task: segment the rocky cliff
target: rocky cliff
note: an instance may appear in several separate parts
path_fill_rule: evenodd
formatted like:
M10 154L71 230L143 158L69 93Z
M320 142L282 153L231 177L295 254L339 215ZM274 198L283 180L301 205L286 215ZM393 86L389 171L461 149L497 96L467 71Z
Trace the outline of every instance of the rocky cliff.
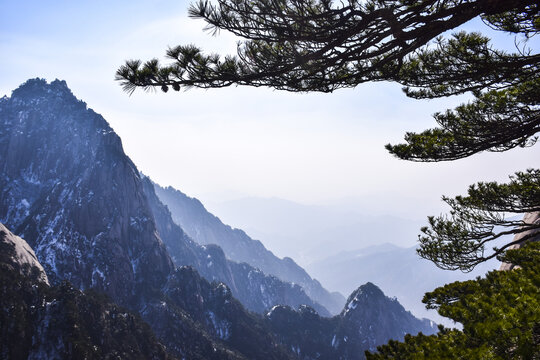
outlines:
M56 284L66 279L79 289L93 288L106 293L116 302L133 307L163 283L174 266L157 234L136 167L123 152L121 141L101 116L86 107L85 103L76 99L63 81L49 83L35 78L14 91L11 98L3 98L0 104L0 220L28 242L45 268L51 282Z

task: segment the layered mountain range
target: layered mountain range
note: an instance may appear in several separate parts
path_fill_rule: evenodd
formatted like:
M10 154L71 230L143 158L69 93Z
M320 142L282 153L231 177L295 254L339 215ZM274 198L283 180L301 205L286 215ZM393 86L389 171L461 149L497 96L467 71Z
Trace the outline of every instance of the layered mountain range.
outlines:
M265 248L261 242L251 238L243 231L239 229L234 229L227 225L223 224L219 218L208 212L200 201L185 194L171 187L164 188L154 183L156 193L161 201L169 208L173 219L190 237L200 244L218 244L223 250L227 258L239 262L244 262L258 268L267 274L271 274L284 281L299 284L309 297L316 300L333 314L339 313L345 304L345 298L338 292L330 293L316 280L311 278L309 274L289 257L281 259Z
M184 232L182 227L173 221L171 214L166 205L160 202L154 190L154 186L150 179L142 177L143 188L154 216L155 222L159 233L170 254L173 261L177 266L188 265L192 266L205 278L211 281L220 281L227 284L236 298L242 302L247 309L261 313L277 304L285 304L295 308L306 304L316 309L321 315L330 316L328 310L315 301L305 293L301 286L293 283L283 281L272 275L268 275L260 269L245 263L231 261L220 246L213 243L201 245ZM327 293L317 281L321 290Z
M340 297L330 294L294 263L290 266L301 278L275 270L252 267L248 260L259 257L256 248L275 264L289 264L293 261L273 258L259 242L217 238L206 241L190 237L156 194L154 184L140 173L123 151L121 141L105 120L73 95L64 82L31 79L0 101L0 220L14 233L29 244L17 247L2 259L3 283L1 298L11 304L2 308L2 355L21 350L7 340L22 334L12 325L23 319L20 329L28 342L27 355L31 358L70 358L76 355L91 358L118 356L122 358L164 358L168 356L191 359L279 359L300 358L357 359L363 356L361 351L386 342L389 338L400 339L405 333L434 332L433 324L417 319L379 291L357 290L367 295L361 306L357 306L357 291L340 314L332 318L322 302L334 312ZM32 259L31 249L35 252L33 266L14 266L12 259ZM114 343L110 338L121 331L130 347ZM315 339L315 331L325 352L314 351L308 344ZM234 241L238 241L237 249L247 249L236 257ZM289 312L291 316L277 317L276 311ZM300 337L314 330L310 339ZM375 318L367 316L371 308ZM34 269L20 272L23 267ZM15 296L21 290L25 296Z
M425 293L450 282L471 280L479 276L483 276L489 271L497 268L500 264L497 259L480 264L472 271L467 273L444 270L438 268L430 261L420 258L416 252L417 247L402 248L387 243L342 253L308 265L307 269L327 287L347 293L355 290L357 284L369 281L375 283L389 296L395 297L416 316L427 317L450 328L456 325L452 320L439 316L435 310L427 310L421 300Z

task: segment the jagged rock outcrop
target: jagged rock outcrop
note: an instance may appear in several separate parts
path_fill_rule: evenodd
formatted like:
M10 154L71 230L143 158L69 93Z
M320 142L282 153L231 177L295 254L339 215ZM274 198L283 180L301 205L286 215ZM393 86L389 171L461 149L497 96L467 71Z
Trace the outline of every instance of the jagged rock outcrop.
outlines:
M387 343L388 339L402 340L406 334L415 334L419 332L430 334L437 332L437 325L428 319L418 319L409 312L394 298L386 297L382 291L375 285L369 282L360 287L350 295L344 308L340 315L341 322L336 335L336 346L343 345L345 354L351 354L365 350L375 351L377 346ZM349 343L344 344L351 336L361 339L353 344Z
M273 275L284 281L300 285L309 297L322 305L333 314L338 314L345 302L345 298L340 293L330 293L316 280L311 278L308 273L288 257L281 259L265 248L261 242L250 238L244 231L232 228L222 223L220 219L208 212L199 200L189 197L180 191L170 187L164 188L154 183L156 193L160 199L170 209L173 220L193 239L201 245L216 244L222 248L227 258L237 262L246 263L259 269L264 273Z

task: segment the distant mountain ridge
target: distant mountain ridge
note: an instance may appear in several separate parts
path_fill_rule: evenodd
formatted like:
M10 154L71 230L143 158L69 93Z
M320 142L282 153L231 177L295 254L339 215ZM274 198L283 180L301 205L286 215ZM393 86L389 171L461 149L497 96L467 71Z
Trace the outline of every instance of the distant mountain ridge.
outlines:
M390 242L406 248L415 244L420 227L425 225L425 218L411 219L393 214L391 203L386 213L376 212L360 197L355 207L344 204L310 205L279 198L245 197L222 202L209 202L209 208L225 222L232 226L244 229L251 237L259 239L270 249L275 250L279 254L290 254L305 270L309 264L342 251L353 251L359 248Z
M235 259L229 260L222 248L217 244L200 245L192 240L188 233L183 232L184 227L178 225L173 221L171 213L165 205L161 203L155 191L155 186L148 177L142 178L144 191L151 207L158 230L176 266L191 265L204 277L210 281L220 281L226 283L231 289L234 296L238 299L250 310L262 313L277 304L284 304L296 308L301 305L309 305L315 309L323 316L331 316L327 309L307 295L301 286L279 279L268 272L262 271L247 263Z
M103 358L104 354L129 358L246 359L300 359L299 354L312 351L303 345L289 346L293 334L333 319L343 319L344 336L353 345L365 340L360 334L370 334L369 324L352 317L321 318L311 307L301 306L300 311L316 315L312 323L303 317L291 331L273 329L267 318L246 310L224 283L206 281L193 267L174 264L188 259L218 280L229 267L236 291L243 288L252 294L255 302L266 306L276 299L296 306L301 289L255 270L249 265L227 261L219 246L197 246L173 221L166 207L158 201L151 183L141 177L139 171L123 151L121 141L103 118L74 97L65 82L31 79L12 92L12 97L0 99L0 219L11 232L28 242L52 286L49 290L33 287L32 277L36 272L22 269L32 261L21 261L17 249L5 258L0 257L0 303L0 325L10 336L0 338L0 353L10 352L17 346L14 341L22 332L26 341L37 339L42 345L55 347L38 358ZM347 355L330 349L326 359L362 359L362 352ZM373 306L374 312L397 319L397 309ZM129 346L112 342L114 331L122 331ZM320 339L329 345L334 334L324 333ZM390 330L387 336L399 338L404 334ZM408 331L415 332L426 328L419 323ZM110 338L100 339L102 327ZM362 311L368 311L372 303L367 302ZM237 279L247 279L248 284L238 283ZM107 294L111 299L103 299L101 293ZM108 349L99 348L106 341ZM298 312L286 307L293 314Z
M218 244L223 250L227 258L239 262L244 262L260 269L265 273L274 275L282 280L300 285L308 296L326 307L333 315L340 312L345 302L345 298L339 293L330 293L316 280L311 278L308 273L291 259L287 257L280 259L264 247L260 241L251 239L243 230L234 229L227 225L223 224L219 218L208 212L199 200L189 197L180 191L170 187L165 188L153 183L156 193L162 202L169 208L174 221L184 229L190 237L200 244Z
M308 270L319 278L323 284L329 288L347 293L354 290L358 282L370 281L375 283L389 296L395 296L403 305L417 316L422 317L428 317L447 326L454 326L449 319L440 317L434 310L427 311L421 301L425 293L445 284L456 281L463 281L484 275L488 271L497 268L499 263L496 259L478 266L471 273L463 273L459 271L451 271L439 269L430 261L420 258L416 252L416 247L403 248L387 243L375 246L371 246L353 251L346 251L309 265Z

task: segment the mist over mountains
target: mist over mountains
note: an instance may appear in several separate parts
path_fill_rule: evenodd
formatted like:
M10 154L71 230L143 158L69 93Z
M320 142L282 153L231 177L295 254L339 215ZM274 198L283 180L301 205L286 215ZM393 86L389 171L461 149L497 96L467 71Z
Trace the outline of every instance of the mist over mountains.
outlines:
M391 213L391 207L387 213L370 212L370 203L360 203L354 207L345 203L338 203L331 205L306 205L283 199L271 198L244 197L239 199L210 203L209 208L227 223L243 229L252 237L261 240L273 251L279 254L287 254L304 266L332 255L345 251L354 251L361 248L388 242L404 247L409 247L415 244L420 227L425 225L425 220L412 219Z
M153 183L141 174L123 150L121 140L105 120L72 94L64 81L47 82L42 79L31 79L0 101L0 215L2 248L8 249L0 260L1 334L0 353L37 359L58 358L108 358L265 359L363 359L363 350L374 350L377 345L421 331L428 334L436 331L433 322L416 318L372 283L360 286L350 295L339 314L332 316L323 303L336 305L342 298L329 292L290 259L279 259L265 249L261 243L248 238L237 238L234 231L220 222L209 224L192 222L189 232L174 221L174 212L161 202ZM225 232L201 244L188 233L198 227L200 233ZM303 283L290 283L284 278L300 276ZM201 211L203 219L215 219L211 214Z
M307 266L307 270L319 279L328 288L345 293L349 293L355 289L354 283L371 281L378 285L388 296L394 297L416 316L429 318L448 327L456 326L451 320L441 317L435 310L427 310L422 302L424 294L446 284L456 281L462 281L474 279L479 276L483 276L489 271L500 267L500 262L495 259L477 266L472 272L449 271L438 268L430 261L420 258L416 252L416 246L404 248L388 243L368 247L354 251L346 251L313 263Z
M162 202L170 209L173 220L183 228L192 239L201 244L217 244L222 248L228 258L234 261L247 263L260 269L265 273L274 275L284 281L299 284L309 297L315 299L328 309L333 315L340 312L345 302L345 298L339 293L330 293L322 287L318 281L310 277L306 271L299 266L289 257L280 259L266 249L260 241L251 239L243 230L233 229L229 226L222 223L220 219L208 212L198 200L187 196L181 192L170 187L163 188L154 183L156 193Z
M349 294L356 289L359 283L372 282L378 285L386 295L394 297L417 316L426 317L451 327L456 325L451 321L440 316L434 310L428 311L421 301L425 293L450 282L473 279L499 267L500 263L495 259L477 266L471 273L442 270L438 268L431 262L421 258L416 254L416 241L421 227L425 225L425 221L393 215L391 206L386 214L381 214L382 210L375 207L373 215L360 214L360 210L367 211L372 205L370 201L354 205L343 202L325 206L300 204L292 201L276 198L260 198L250 197L213 203L210 206L227 221L243 228L252 236L263 241L270 247L294 254L305 269L322 283L325 288L345 294Z

